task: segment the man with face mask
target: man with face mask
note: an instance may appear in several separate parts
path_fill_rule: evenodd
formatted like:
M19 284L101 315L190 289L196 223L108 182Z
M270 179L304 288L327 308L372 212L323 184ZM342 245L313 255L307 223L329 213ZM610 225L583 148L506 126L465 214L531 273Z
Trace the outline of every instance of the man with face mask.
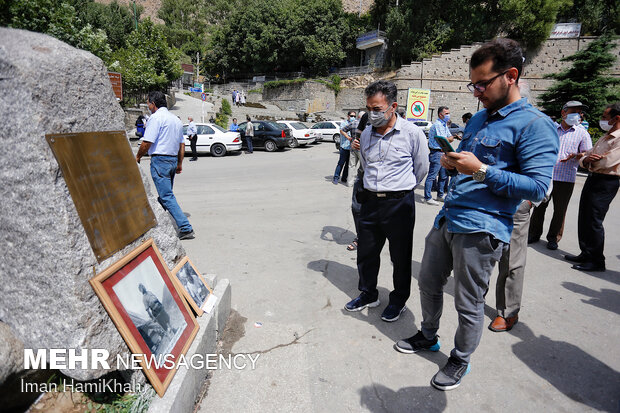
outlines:
M465 128L462 141L457 151L442 155L441 163L454 178L444 204L427 236L418 280L422 313L421 330L413 336L395 343L395 349L403 353L415 353L423 350L438 351L440 346L437 333L443 308L443 289L450 274L454 275L455 306L458 314L458 326L454 340L454 347L446 364L431 380L432 386L443 391L456 388L470 369L470 357L478 346L484 327L485 296L493 269L510 241L514 214L522 200L540 201L545 195L550 184L559 146L555 126L547 116L537 110L520 95L518 84L523 65L523 54L517 42L509 39L497 39L481 46L475 51L470 60L470 83L468 87L486 108L474 115Z
M428 170L428 149L425 135L420 128L397 115L397 87L389 81L379 80L368 86L365 91L368 114L368 123L373 127L366 127L362 133L359 142L354 140L353 149L359 149L364 172L363 187L357 191L357 199L361 205L358 226L358 249L357 260L360 295L345 305L346 311L359 311L367 307L376 307L380 305L377 287L377 281L380 264L380 254L387 238L389 242L390 255L393 266L393 279L394 289L389 296L389 302L381 316L382 321L395 322L406 309L405 304L410 295L413 234L415 219L415 201L413 189L422 182Z
M547 249L556 250L563 233L565 216L575 183L579 158L588 150L592 148L592 143L590 135L580 124L582 111L587 110L587 106L578 101L569 101L563 107L561 113L562 120L557 128L560 144L559 155L553 173L553 187L551 195L554 211L547 235ZM543 226L545 214L549 201L542 203L534 209L531 220L528 238L528 243L533 243L539 240L543 232Z
M603 222L612 201L618 192L620 176L620 102L616 102L605 109L599 124L602 129L608 133L599 139L592 149L585 152L579 163L590 172L581 194L578 219L578 236L581 253L576 256L566 254L565 259L575 263L572 268L583 271L605 271L604 240L604 233Z
M428 144L430 152L429 157L429 171L424 188L424 203L437 206L439 203L432 199L432 187L438 175L439 177L437 188L437 200L443 200L445 186L448 179L445 169L440 166L440 159L442 154L440 145L436 141L435 137L446 137L451 143L454 138L450 132L448 123L450 120L450 109L442 105L438 109L438 119L433 124L429 130L428 140Z

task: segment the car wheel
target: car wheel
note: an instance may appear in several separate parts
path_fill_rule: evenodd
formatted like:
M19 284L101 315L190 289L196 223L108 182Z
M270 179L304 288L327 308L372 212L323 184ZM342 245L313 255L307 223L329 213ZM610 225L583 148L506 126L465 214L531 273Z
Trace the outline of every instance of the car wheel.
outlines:
M223 144L219 143L218 143L211 145L210 151L213 157L220 157L225 155L226 153L226 148Z
M341 149L340 148L340 135L338 134L334 134L333 136L333 140L337 150Z
M265 150L268 152L273 152L277 150L277 146L275 142L271 140L267 140L265 143Z
M297 139L295 138L294 138L290 140L289 145L290 148L294 148L299 146L299 143Z

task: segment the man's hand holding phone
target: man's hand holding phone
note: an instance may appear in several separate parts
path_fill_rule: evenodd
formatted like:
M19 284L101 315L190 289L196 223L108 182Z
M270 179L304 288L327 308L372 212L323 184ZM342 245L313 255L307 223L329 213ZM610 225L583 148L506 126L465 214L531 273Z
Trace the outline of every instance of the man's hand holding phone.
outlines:
M482 167L483 163L471 152L464 151L462 152L452 152L441 155L440 164L445 168L451 170L456 168L458 172L467 175L472 175Z

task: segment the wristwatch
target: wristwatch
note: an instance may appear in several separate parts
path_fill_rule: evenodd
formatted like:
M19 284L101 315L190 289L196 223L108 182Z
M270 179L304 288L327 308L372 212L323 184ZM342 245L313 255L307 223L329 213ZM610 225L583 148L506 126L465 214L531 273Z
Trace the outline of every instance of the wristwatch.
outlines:
M488 168L488 165L484 164L483 163L479 170L473 173L473 179L478 182L482 182L485 180L487 168Z

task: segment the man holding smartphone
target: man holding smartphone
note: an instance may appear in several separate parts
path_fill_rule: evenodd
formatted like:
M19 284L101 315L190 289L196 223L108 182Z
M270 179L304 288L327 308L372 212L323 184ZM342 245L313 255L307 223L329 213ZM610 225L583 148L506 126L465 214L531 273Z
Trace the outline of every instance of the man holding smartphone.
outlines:
M437 201L432 199L432 190L433 184L439 175L437 187L437 200L443 200L444 194L444 190L448 177L445 169L441 167L440 162L442 147L435 138L442 137L446 139L451 143L454 139L451 135L448 125L450 118L450 111L448 107L440 106L438 109L438 120L433 124L429 130L428 138L429 154L429 172L426 179L424 187L424 203L431 205L440 205Z
M454 340L454 347L446 364L431 380L433 387L444 391L456 388L470 369L470 357L478 346L484 327L485 297L492 271L510 240L514 214L522 199L538 201L543 198L551 182L553 167L557 159L558 147L557 134L553 122L521 97L518 85L523 65L523 54L517 42L509 39L497 39L483 45L475 51L470 60L470 83L468 87L486 108L474 115L467 125L459 150L441 156L441 164L454 178L444 204L427 236L419 276L419 283L422 314L421 330L414 335L395 344L395 350L405 353L413 353L424 350L438 351L440 345L437 334L443 307L443 288L452 272L455 280L455 305L458 315L458 326Z

